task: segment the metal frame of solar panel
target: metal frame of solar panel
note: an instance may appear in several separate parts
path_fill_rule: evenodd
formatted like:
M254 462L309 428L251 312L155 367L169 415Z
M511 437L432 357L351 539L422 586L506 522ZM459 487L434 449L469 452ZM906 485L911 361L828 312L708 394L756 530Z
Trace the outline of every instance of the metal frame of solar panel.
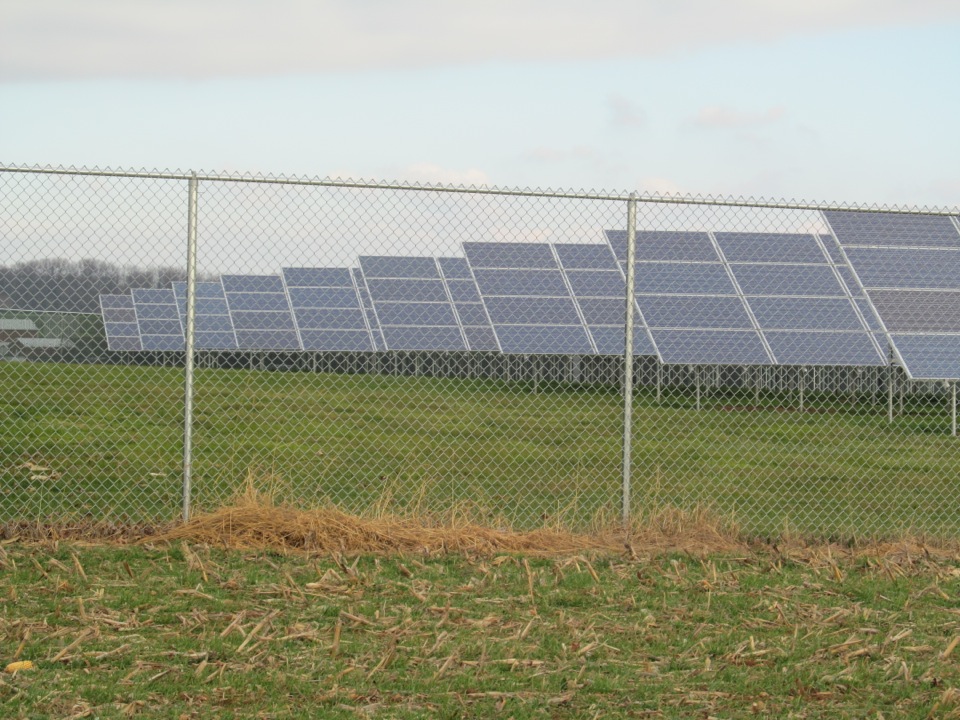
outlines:
M462 247L475 279L502 352L506 354L539 355L557 354L566 355L593 355L597 352L567 281L551 246L545 243L519 243L463 242Z
M351 268L351 275L356 289L358 293L367 323L371 333L376 351L381 352L386 350L386 345L373 304L368 291L361 268Z
M141 339L132 294L106 294L99 296L99 300L108 350L114 351L142 351Z
M636 237L635 296L662 363L677 365L769 365L775 363L772 354L729 270L709 233L680 231L638 231ZM625 267L627 256L627 238L625 232L607 230L606 236L619 262Z
M373 339L352 274L348 268L323 267L319 268L282 268L282 276L302 346L305 351L325 351L370 352L374 350Z
M434 257L360 256L359 263L387 349L391 351L463 351L467 349L466 340L453 308L453 303Z
M553 250L566 277L587 328L600 355L622 356L625 349L625 298L626 286L623 268L617 261L609 244L571 244L553 244ZM633 353L638 356L657 356L657 351L638 307L635 307L635 325Z
M136 288L132 290L133 303L140 332L142 350L169 351L182 351L184 347L184 333L172 288Z
M197 350L236 350L238 346L236 336L228 309L222 285L218 282L197 282L195 286L195 314L194 345ZM172 286L182 325L186 329L186 294L187 284L183 282L173 282Z
M278 275L222 275L221 281L240 350L265 351L303 350L282 278Z
M887 364L884 354L872 335L852 294L841 280L840 272L819 235L798 233L714 232L712 237L770 350L775 364L799 366L883 366Z
M469 264L465 258L453 257L438 257L437 261L449 295L453 302L453 307L463 331L468 349L474 351L500 352L500 348L489 317L481 298Z
M960 380L960 225L955 217L861 211L823 211L823 217L852 271L855 281L863 290L875 311L893 351L909 377L915 380Z

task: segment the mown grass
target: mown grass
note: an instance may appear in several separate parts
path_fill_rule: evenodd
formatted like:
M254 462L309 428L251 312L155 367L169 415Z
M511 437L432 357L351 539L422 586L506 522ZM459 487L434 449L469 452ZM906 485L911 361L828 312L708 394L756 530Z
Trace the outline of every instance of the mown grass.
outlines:
M582 528L600 515L617 513L621 480L621 401L615 389L543 385L535 393L531 384L419 377L199 369L195 397L194 504L215 508L253 468L283 477L287 500L313 504L328 498L355 512L386 503L395 509L440 510L467 503L479 518L528 526L557 521ZM820 412L798 412L793 396L768 394L754 407L752 394L714 394L696 411L690 392L668 391L659 403L648 389L639 389L634 405L633 496L638 512L665 505L677 507L711 506L756 533L775 534L785 529L840 536L883 533L903 529L952 534L960 531L959 444L946 433L948 418L937 402L916 401L890 426L882 406L869 399L807 394L806 406ZM46 517L65 514L124 520L170 520L179 514L182 464L182 370L178 368L4 363L0 365L0 518Z
M337 557L215 550L208 546L128 547L8 544L0 547L0 661L32 660L35 669L0 676L0 713L9 718L64 717L276 718L307 717L699 718L704 717L838 718L960 717L960 601L960 572L955 561L934 561L923 554L849 557L815 551L791 557L765 551L702 558L685 555L632 559L607 556L554 559L436 555Z

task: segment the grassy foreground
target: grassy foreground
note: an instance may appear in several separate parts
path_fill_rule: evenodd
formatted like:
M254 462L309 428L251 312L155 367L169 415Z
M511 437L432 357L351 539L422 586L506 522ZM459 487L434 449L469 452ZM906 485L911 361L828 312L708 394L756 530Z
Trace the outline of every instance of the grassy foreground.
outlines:
M532 527L557 519L572 527L586 527L599 514L616 514L621 487L622 401L614 388L545 385L479 380L200 368L196 373L193 496L196 508L219 507L251 469L283 477L285 500L312 506L328 500L357 513L383 502L398 510L435 511L466 503L487 522ZM661 402L641 387L634 400L633 499L638 512L663 506L686 508L708 505L753 532L774 535L787 527L806 533L835 536L881 534L907 529L955 535L960 531L960 442L946 434L942 401L911 400L893 425L886 422L883 405L870 398L807 394L805 412L797 412L795 395L735 393L705 397L697 411L691 391L667 389ZM180 509L183 430L183 372L180 368L0 363L0 520L44 518L66 515L114 520L159 521L177 518Z
M416 555L340 557L218 550L194 545L121 547L56 544L24 545L8 542L0 548L0 663L31 659L35 669L0 676L0 714L9 718L70 717L268 718L309 717L698 718L721 717L818 718L895 718L960 717L960 571L956 563L903 553L846 558L816 550L793 559L769 552L699 558L687 554L645 558Z

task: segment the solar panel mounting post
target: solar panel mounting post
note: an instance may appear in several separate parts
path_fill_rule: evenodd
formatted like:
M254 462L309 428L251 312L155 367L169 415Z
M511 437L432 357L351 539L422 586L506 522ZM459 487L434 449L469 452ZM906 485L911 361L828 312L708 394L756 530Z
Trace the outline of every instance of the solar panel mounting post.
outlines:
M183 478L182 495L182 517L184 524L190 520L192 485L192 450L195 328L196 304L196 259L198 180L194 172L188 182L187 257L185 349L184 404Z
M629 526L630 516L632 432L634 322L634 312L637 202L637 193L630 193L627 205L627 253L625 299L625 330L623 398L623 449L622 472L622 495L621 500L622 518L625 529Z

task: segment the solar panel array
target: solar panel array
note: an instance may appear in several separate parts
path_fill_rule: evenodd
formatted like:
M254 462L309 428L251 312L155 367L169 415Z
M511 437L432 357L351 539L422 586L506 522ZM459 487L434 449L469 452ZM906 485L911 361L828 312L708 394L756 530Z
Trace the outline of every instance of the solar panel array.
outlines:
M657 356L663 364L812 365L879 366L887 364L888 344L913 378L960 379L960 232L954 218L855 212L826 212L830 234L646 231L637 233L635 354ZM281 275L224 275L219 282L197 283L196 346L200 349L343 351L482 351L518 354L621 355L623 350L626 232L606 231L606 243L577 244L464 242L464 257L361 256L358 268L284 268ZM101 295L101 307L109 350L182 350L185 319L185 283L173 283L172 288L136 289L129 295Z
M476 280L477 286L502 351L509 354L595 354L596 350L587 332L563 273L549 244L517 243L464 242L463 249Z
M955 219L947 216L899 215L871 212L850 212L828 211L824 216L855 276L855 280L879 318L892 346L910 377L917 379L960 379L960 231Z

